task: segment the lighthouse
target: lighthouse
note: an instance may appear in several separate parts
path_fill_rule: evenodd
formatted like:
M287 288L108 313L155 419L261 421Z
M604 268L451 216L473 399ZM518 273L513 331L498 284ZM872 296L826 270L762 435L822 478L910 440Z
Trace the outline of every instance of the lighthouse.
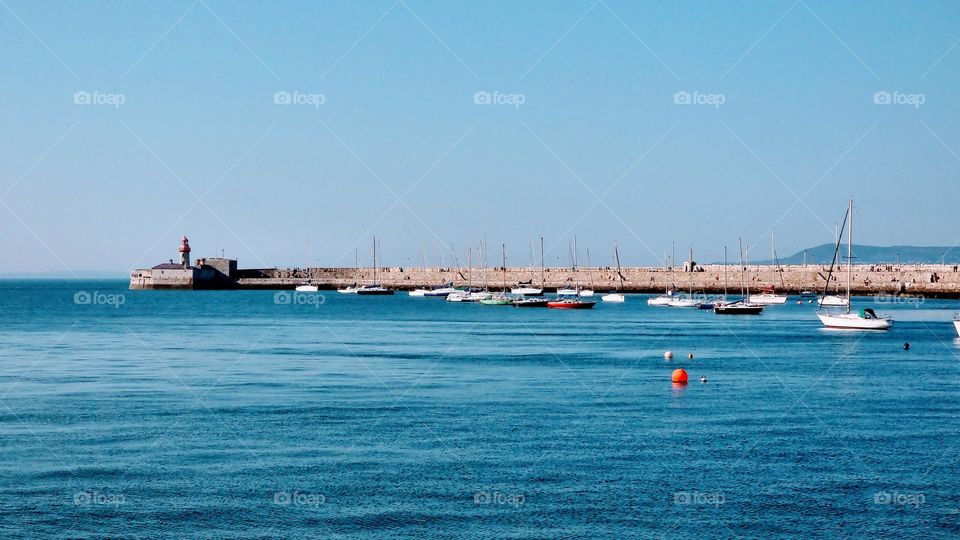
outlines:
M188 238L185 236L183 236L179 249L180 255L180 260L181 264L186 270L190 265L190 254L191 250L189 244Z

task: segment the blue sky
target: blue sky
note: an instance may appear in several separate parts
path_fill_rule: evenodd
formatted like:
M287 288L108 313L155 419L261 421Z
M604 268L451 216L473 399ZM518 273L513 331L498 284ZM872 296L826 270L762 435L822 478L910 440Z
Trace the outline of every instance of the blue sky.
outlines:
M612 242L619 241L624 264L656 264L674 240L682 253L691 242L699 260L715 260L742 235L758 258L768 257L770 228L775 227L781 255L830 240L850 196L857 201L857 244L951 245L959 241L954 218L960 194L960 101L960 5L946 2L584 2L250 2L200 1L80 3L1 0L0 19L4 76L0 80L0 222L3 253L0 273L105 271L119 273L175 257L179 236L189 234L196 257L223 250L243 267L305 265L307 241L319 265L353 265L355 247L367 262L372 235L382 238L384 263L418 264L421 245L435 264L438 239L454 246L463 264L467 242L507 243L510 262L527 264L529 240L545 236L549 263L565 263L573 234L597 263L609 263Z

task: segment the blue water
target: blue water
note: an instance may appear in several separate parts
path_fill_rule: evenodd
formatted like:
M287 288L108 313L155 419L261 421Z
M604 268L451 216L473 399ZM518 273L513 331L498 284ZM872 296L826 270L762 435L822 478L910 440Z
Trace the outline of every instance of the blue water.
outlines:
M874 306L898 319L889 333L823 331L811 305L772 306L760 317L719 317L705 311L647 307L644 296L630 295L625 305L599 305L592 311L561 311L448 303L428 298L323 295L323 302L278 304L272 291L181 292L127 291L124 282L0 281L0 538L328 538L819 537L956 537L960 532L960 355L950 318L960 307L954 300ZM688 369L692 383L678 388L669 381L676 367Z

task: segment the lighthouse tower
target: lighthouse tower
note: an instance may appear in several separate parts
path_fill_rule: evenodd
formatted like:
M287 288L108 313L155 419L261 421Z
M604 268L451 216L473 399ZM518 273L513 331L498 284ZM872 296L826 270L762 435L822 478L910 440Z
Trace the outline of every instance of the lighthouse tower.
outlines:
M190 254L191 250L189 244L188 238L184 235L179 246L180 258L180 262L184 269L188 268L190 265Z

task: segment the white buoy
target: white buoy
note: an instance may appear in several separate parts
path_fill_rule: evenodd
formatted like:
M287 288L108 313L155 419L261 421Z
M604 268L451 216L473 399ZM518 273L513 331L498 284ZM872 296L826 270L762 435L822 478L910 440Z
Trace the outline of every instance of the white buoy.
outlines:
M668 360L672 360L673 359L673 355L672 351L666 351L664 354L664 359Z
M688 355L688 359L691 360L695 357L694 356L693 353L689 353Z
M700 377L700 382L705 384L706 382L707 384L707 378L705 375Z

